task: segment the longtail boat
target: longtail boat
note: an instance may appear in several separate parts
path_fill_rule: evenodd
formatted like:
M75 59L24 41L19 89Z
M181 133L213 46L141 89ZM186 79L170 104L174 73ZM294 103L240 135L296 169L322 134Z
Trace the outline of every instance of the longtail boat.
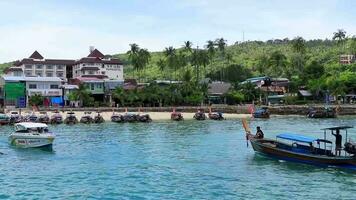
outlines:
M246 132L246 138L251 144L255 152L265 156L283 160L302 163L315 165L323 167L333 167L346 168L356 170L356 143L352 143L347 137L347 129L354 127L349 126L341 126L322 129L324 132L324 138L320 139L312 137L288 133L283 133L276 136L276 139L270 139L260 138L253 135L248 127L246 120L243 120L243 125ZM327 139L327 132L334 134L334 132L339 133L343 130L346 134L345 143L343 148L333 148L333 142Z

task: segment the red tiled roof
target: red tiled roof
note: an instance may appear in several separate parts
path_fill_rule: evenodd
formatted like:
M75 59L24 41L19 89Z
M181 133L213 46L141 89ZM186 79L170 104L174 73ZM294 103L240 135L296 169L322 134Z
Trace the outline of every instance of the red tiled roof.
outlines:
M28 58L36 59L40 59L40 60L44 58L38 51L34 51L36 52L33 52L31 56Z
M112 64L122 64L122 62L118 59L102 59L95 57L96 58L92 57L84 57L86 58L81 58L81 59L75 62L75 64L88 63L95 63Z
M14 66L19 66L23 64L53 64L68 65L72 65L76 62L74 60L70 60L56 59L50 59L40 60L35 60L28 58L26 58L22 60L15 63L14 62Z
M95 49L86 57L104 58L104 56L99 50Z

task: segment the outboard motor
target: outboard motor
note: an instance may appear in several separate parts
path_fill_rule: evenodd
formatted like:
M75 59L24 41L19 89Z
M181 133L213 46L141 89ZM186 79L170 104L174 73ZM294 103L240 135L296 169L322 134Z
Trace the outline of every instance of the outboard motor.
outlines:
M355 156L356 156L356 143L348 142L347 141L344 145L344 149L347 153L352 154Z

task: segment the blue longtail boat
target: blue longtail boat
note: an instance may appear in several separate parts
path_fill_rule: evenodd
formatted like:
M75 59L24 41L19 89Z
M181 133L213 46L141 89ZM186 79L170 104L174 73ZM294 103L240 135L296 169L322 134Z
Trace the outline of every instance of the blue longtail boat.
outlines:
M276 139L268 139L257 137L250 132L249 128L244 124L247 139L251 144L255 152L265 156L283 160L296 162L315 165L325 167L335 167L346 168L356 170L356 143L352 143L347 137L347 129L352 128L351 126L347 126L333 127L324 129L324 138L320 139L311 137L288 133L283 133L276 136ZM346 137L344 146L333 149L333 142L326 139L327 132L331 132L334 136L334 132L339 133L342 129L346 134Z

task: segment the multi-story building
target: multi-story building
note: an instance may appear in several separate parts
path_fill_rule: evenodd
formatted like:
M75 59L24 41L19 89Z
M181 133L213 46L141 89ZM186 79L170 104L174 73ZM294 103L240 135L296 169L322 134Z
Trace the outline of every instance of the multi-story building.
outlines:
M8 76L3 76L0 81L0 85L4 90L4 102L6 106L10 106L25 107L28 105L30 97L36 94L43 96L45 101L50 103L55 101L57 102L62 99L62 90L60 87L62 83L62 79L55 77L30 77Z
M95 49L87 56L76 61L72 68L72 73L71 78L85 77L105 79L119 80L123 81L123 63L118 59L107 57L102 54L99 50Z
M88 56L77 60L55 59L45 59L37 50L29 57L15 62L12 67L8 68L5 72L6 74L3 78L3 82L2 87L5 99L1 100L3 104L8 105L19 106L19 102L23 102L25 100L28 104L28 99L35 94L40 94L46 98L48 103L54 98L58 103L58 97L64 96L62 88L63 83L84 84L92 95L97 101L102 101L106 99L111 99L111 91L116 87L122 85L124 81L123 72L123 64L120 60L106 56L96 49L93 49ZM16 88L20 88L21 93L15 93L11 91L11 88Z
M35 51L29 58L25 58L20 61L16 61L13 66L6 70L6 74L9 76L24 77L57 77L63 80L63 81L67 81L66 72L66 68L73 66L76 60L54 59L44 59L42 55L39 52Z
M340 55L340 64L349 64L356 63L356 55Z

